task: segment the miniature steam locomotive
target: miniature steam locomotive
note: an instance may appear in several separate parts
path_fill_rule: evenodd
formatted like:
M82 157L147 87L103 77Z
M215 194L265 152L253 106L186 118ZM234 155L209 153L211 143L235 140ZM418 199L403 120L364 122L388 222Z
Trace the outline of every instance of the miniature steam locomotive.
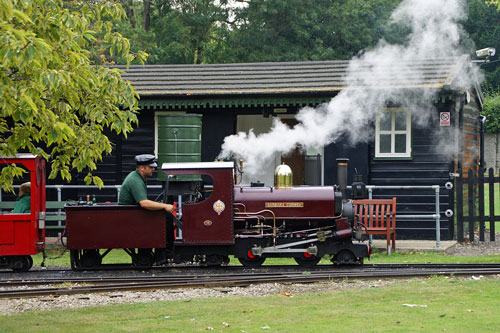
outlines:
M171 248L169 263L198 262L207 265L219 265L229 263L229 255L234 255L246 267L259 267L268 257L293 257L300 266L315 266L324 255L331 255L334 264L360 264L369 254L369 247L361 241L361 229L354 224L354 211L352 202L345 199L341 186L291 186L287 175L281 175L287 166L279 166L275 173L278 183L273 186L264 186L260 183L247 186L235 185L234 162L202 162L198 163L164 163L161 170L169 177L165 189L165 197L176 198L177 209L175 243L168 245L165 224L166 216L164 211L148 211L136 206L101 205L93 206L66 206L67 246L71 254L72 269L84 269L100 267L103 259L112 249L123 249L131 256L133 266L144 269L154 265L160 249ZM345 168L339 165L340 174L345 188ZM175 177L180 178L191 175L190 181L174 182Z
M70 251L72 269L86 269L102 267L103 258L112 250L121 249L131 256L132 265L141 269L147 269L158 263L158 255L169 248L167 263L197 262L206 265L219 265L228 263L231 254L247 267L259 267L268 257L292 257L302 266L314 266L324 255L330 255L334 264L360 264L369 254L369 246L359 241L362 237L361 226L355 225L353 203L345 199L346 163L338 163L338 181L341 186L291 186L291 170L283 164L276 169L275 186L263 186L262 182L247 186L235 185L236 174L233 162L164 163L161 171L167 175L163 197L174 199L177 208L174 244L168 244L165 211L149 211L136 206L122 206L111 204L65 206L67 247ZM17 163L24 166L30 174L32 187L31 214L0 214L0 266L8 267L16 271L28 271L32 265L31 256L43 250L45 242L45 160L32 155L19 155L13 158L2 158L1 164Z

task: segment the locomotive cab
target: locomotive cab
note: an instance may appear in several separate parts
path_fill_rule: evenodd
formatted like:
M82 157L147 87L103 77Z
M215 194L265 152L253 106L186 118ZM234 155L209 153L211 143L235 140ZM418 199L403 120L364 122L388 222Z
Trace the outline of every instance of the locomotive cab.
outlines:
M194 186L169 186L168 195L176 197L177 213L179 221L174 253L176 262L192 261L195 257L210 265L216 265L229 262L228 256L232 253L234 244L233 211L233 192L234 180L233 176L234 162L198 162L196 163L164 163L161 170L171 179L176 176L189 175L198 175L201 180ZM175 188L190 188L194 190L180 192ZM209 185L205 184L204 179L209 179Z

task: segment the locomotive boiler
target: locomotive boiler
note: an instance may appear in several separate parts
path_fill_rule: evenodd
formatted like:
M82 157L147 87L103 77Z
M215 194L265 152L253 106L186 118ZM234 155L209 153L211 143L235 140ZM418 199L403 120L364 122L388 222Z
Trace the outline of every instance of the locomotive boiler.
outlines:
M235 185L235 170L233 162L201 162L197 163L163 163L161 171L167 175L164 197L174 198L177 206L175 241L168 262L197 262L207 265L218 265L228 263L230 255L234 255L245 266L258 267L269 257L293 257L300 266L312 266L318 263L324 255L330 255L335 264L360 264L369 254L369 246L359 241L361 235L354 223L353 203L345 198L341 186L292 186L288 166L279 166L276 172L276 186L267 186L263 184ZM76 269L100 267L103 257L113 249L122 249L130 255L133 265L140 268L148 268L154 265L159 249L166 247L165 211L144 211L141 207L108 205L66 207L67 229L67 246L70 250L72 267ZM347 166L340 166L341 176ZM345 189L345 176L342 181Z

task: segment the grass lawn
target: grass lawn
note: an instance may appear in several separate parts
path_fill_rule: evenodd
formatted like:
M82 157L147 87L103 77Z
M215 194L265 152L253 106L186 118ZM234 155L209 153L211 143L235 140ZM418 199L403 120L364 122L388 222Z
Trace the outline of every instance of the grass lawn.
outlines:
M0 331L5 332L202 332L213 329L219 332L340 332L365 331L373 332L388 331L457 332L500 331L500 318L497 314L500 295L499 281L484 279L473 281L452 278L432 277L427 279L413 280L377 288L335 290L334 283L330 292L301 294L288 297L280 294L270 297L235 297L194 299L190 300L117 305L68 310L32 311L9 316L0 316Z

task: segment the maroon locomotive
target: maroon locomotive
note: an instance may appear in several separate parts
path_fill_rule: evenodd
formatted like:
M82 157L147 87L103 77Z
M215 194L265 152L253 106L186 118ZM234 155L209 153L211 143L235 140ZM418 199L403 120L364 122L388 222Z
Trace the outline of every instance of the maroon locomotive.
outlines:
M293 187L285 183L278 186L266 187L259 183L248 186L235 185L234 162L201 162L197 163L164 163L161 169L170 179L165 188L166 196L176 198L178 208L176 222L176 235L170 262L199 262L209 265L219 265L228 263L230 255L234 255L244 266L257 267L269 257L293 257L301 266L314 266L324 255L330 255L335 264L349 264L362 263L364 258L369 257L369 247L360 241L361 234L354 225L352 201L345 200L338 187L329 186L305 186ZM103 257L113 249L124 249L130 256L135 267L148 268L155 264L155 249L166 248L165 211L147 211L135 206L99 205L95 206L66 206L67 246L71 253L71 264L74 269L100 267ZM189 181L175 182L174 179L186 179L185 175L197 175Z

